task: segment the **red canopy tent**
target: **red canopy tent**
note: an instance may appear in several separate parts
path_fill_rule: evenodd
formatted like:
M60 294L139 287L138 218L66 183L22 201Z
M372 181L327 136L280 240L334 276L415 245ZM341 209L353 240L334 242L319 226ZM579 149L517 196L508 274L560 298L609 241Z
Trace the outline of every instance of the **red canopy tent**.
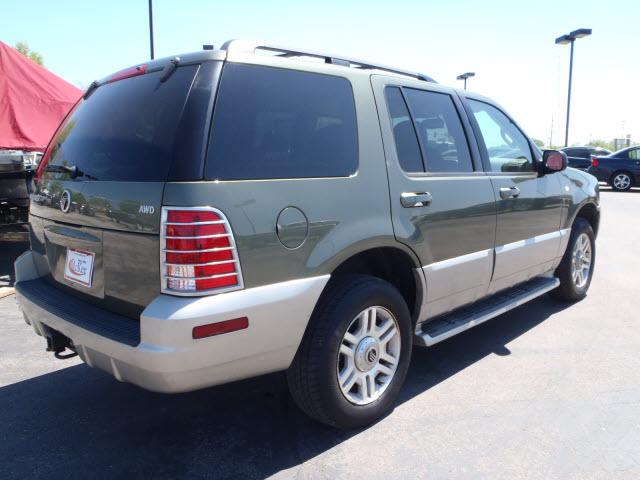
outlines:
M11 47L0 41L0 149L34 150L43 151L46 147L55 130L66 114L82 95L82 91L26 57Z

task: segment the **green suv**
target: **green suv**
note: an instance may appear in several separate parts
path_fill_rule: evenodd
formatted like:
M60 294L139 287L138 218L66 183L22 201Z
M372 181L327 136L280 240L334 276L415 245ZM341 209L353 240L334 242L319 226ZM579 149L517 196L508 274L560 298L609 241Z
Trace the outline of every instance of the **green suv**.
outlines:
M15 261L17 298L26 320L60 359L78 354L88 365L105 370L118 379L158 392L183 392L285 369L291 392L299 407L318 421L348 428L368 424L390 411L405 379L413 344L428 347L547 292L570 302L584 298L593 272L600 200L595 177L566 167L566 156L556 151L540 152L503 108L481 96L439 85L428 76L352 59L243 41L230 41L224 47L140 64L93 83L54 135L38 170L36 191L31 195L31 249Z

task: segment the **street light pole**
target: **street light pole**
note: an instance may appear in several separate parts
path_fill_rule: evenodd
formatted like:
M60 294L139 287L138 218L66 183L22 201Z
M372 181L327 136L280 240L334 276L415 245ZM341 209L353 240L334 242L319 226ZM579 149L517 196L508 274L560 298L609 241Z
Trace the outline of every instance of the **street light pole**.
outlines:
M150 57L153 61L154 57L154 46L153 25L153 17L152 0L149 0L148 4L149 6L149 23L150 45Z
M467 79L471 77L475 76L475 72L466 72L466 73L459 75L455 78L458 80L463 80L464 82L464 90L468 89L467 88Z
M570 118L570 106L571 100L572 78L573 60L574 52L574 43L576 39L591 35L592 33L592 29L586 29L581 29L575 30L568 34L563 35L555 40L555 44L570 44L570 54L569 77L568 83L567 106L566 118L565 137L565 147L568 147L569 124Z
M570 57L569 76L568 83L567 106L566 118L565 139L565 147L568 147L568 139L570 116L571 93L572 81L572 75L573 59L574 47L575 39L571 40L570 53Z

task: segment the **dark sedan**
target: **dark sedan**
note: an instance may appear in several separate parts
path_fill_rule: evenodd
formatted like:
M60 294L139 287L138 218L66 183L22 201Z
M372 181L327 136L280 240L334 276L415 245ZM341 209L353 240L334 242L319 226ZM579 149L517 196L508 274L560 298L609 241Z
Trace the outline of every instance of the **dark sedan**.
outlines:
M611 154L611 152L601 147L587 146L581 147L566 147L561 149L567 156L568 166L586 171L591 165L591 156L606 156Z
M591 165L587 171L594 176L601 182L605 182L611 185L614 190L621 191L626 191L635 186L640 186L640 145L619 150L607 156L594 156L591 160Z

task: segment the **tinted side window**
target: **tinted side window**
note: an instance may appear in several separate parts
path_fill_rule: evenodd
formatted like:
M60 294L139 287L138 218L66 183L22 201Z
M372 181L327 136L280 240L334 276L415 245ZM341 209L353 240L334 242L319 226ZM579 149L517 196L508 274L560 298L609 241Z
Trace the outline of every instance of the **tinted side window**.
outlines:
M430 172L469 172L473 171L472 163L466 138L462 125L451 96L446 94L407 88L404 91L417 128L424 155L426 170Z
M635 149L637 150L630 150L628 153L628 155L629 159L636 160L640 160L640 149Z
M357 132L355 106L351 84L344 78L305 72L258 66L228 64L224 67L215 110L205 173L208 179L228 180L349 176L357 171L358 155Z
M468 100L475 119L479 127L488 153L491 171L496 172L524 172L535 171L529 142L524 135L505 114L491 105L480 101Z
M397 155L401 168L407 172L423 172L424 168L421 155L420 148L414 127L400 89L397 87L386 87L385 94L391 119Z
M579 158L587 158L589 155L589 150L581 148L567 148L562 150L569 156Z
M577 151L576 152L575 156L581 158L589 158L589 156L590 154L588 149L584 148L579 148L575 150Z

